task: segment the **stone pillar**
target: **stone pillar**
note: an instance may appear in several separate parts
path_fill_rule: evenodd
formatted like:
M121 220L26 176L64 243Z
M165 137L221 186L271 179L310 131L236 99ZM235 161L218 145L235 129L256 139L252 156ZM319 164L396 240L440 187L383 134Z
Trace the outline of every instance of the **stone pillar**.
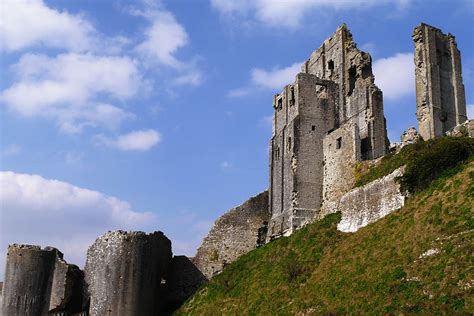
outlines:
M135 232L113 231L105 234L98 238L88 250L85 271L85 278L90 304L89 312L91 316L122 315L155 315L163 308L164 300L160 295L161 283L167 272L172 257L170 240L161 232L155 232L151 234L146 234L142 232Z
M419 134L426 140L442 136L455 126L467 120L465 94L461 69L461 57L454 38L451 34L443 34L441 30L422 23L414 29L413 38L415 45L415 53L414 57L415 65L416 92L417 115L419 126Z
M42 249L38 246L22 245L13 244L8 247L7 258L3 291L3 299L2 312L4 316L43 315L47 315L49 308L50 297L54 267L57 254L57 250L49 247Z

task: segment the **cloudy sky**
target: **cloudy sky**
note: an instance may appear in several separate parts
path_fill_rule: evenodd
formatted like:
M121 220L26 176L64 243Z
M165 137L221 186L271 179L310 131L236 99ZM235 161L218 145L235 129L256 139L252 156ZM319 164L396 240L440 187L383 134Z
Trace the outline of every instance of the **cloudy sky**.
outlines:
M5 251L8 243L29 243L55 246L64 252L68 261L83 265L86 249L99 234L112 229L163 231L173 242L174 254L193 255L198 244L218 216L266 188L268 176L267 146L270 135L271 97L286 84L292 82L300 64L343 22L347 23L359 47L372 54L377 83L382 89L390 139L396 142L403 129L416 125L415 110L412 29L422 21L431 24L455 35L462 53L464 78L471 119L474 111L474 4L473 0L445 1L397 0L187 0L166 1L152 0L133 1L115 0L2 0L0 6L0 47L2 72L0 84L1 133L0 172L0 261L4 262ZM5 264L0 263L0 276Z

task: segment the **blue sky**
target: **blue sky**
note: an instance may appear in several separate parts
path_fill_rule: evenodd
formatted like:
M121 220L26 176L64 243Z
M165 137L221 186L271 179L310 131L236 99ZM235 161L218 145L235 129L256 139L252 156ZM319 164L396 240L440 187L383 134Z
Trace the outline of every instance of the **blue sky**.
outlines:
M455 35L462 54L464 81L471 119L474 109L474 1L358 0L272 1L268 0L242 1L207 0L187 1L5 0L1 3L0 34L2 74L0 85L1 127L0 177L1 219L1 258L3 262L7 244L15 242L57 246L64 252L67 260L83 265L86 249L99 234L111 229L162 231L172 240L174 253L192 255L214 220L225 211L265 189L268 184L268 143L271 132L272 96L293 79L301 64L343 21L347 24L360 48L372 54L377 84L383 89L385 112L391 141L397 141L403 129L416 125L415 110L412 29L421 22L431 24Z

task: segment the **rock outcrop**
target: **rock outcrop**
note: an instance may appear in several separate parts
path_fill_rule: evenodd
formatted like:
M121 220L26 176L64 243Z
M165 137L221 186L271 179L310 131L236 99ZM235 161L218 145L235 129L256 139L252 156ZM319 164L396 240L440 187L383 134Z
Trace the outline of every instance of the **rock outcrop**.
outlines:
M219 218L209 232L198 249L193 261L196 266L208 279L222 271L225 266L234 261L242 255L256 248L259 244L264 243L266 232L266 226L269 218L268 207L268 192L266 191L250 199L241 205L232 209Z

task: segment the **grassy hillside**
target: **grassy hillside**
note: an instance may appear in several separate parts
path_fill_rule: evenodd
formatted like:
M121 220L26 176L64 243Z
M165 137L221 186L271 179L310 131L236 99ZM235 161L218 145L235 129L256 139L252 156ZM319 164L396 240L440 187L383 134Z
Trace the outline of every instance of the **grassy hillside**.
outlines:
M412 197L402 209L354 233L342 233L336 230L336 225L340 218L340 214L333 214L318 222L301 229L290 237L279 239L249 253L230 265L219 275L194 295L177 313L201 315L230 314L333 314L348 313L361 314L410 313L462 315L474 313L474 218L473 214L474 186L474 161L471 157L469 161L450 170Z

